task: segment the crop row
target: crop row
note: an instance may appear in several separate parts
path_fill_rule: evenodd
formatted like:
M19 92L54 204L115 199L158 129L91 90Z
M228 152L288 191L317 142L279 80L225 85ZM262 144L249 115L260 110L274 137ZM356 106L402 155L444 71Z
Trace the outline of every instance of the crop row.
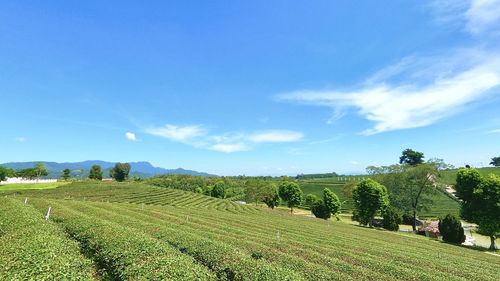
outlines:
M78 244L67 238L64 232L55 224L45 221L41 213L31 206L25 205L19 201L7 198L0 198L0 280L94 280L95 273L91 261L82 256Z
M268 263L291 272L298 273L307 279L336 280L363 279L448 280L495 280L498 275L493 266L499 258L419 238L361 228L341 223L331 223L313 219L299 218L272 212L264 212L249 214L234 214L227 212L207 211L200 208L180 208L169 206L152 206L142 207L131 204L114 204L68 201L57 201L62 207L131 228L175 246L211 268L220 275L220 272L239 272L242 277L253 276L248 272L235 270L251 257L264 265Z

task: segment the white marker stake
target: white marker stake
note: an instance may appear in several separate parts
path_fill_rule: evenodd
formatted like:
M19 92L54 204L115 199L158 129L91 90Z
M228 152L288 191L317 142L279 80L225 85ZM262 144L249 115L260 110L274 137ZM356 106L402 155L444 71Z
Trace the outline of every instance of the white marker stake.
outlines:
M277 233L276 238L277 236L277 241L279 244L280 240L280 232L278 229Z
M51 209L51 208L50 206L45 217L46 220L49 220Z
M24 201L24 204L27 204L28 198L26 197Z

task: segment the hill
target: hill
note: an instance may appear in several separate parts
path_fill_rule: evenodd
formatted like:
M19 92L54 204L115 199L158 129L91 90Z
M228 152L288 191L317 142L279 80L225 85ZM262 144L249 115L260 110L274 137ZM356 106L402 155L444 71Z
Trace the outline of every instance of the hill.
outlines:
M35 163L40 162L44 163L49 173L48 178L60 178L63 170L67 168L71 170L71 175L74 177L87 177L90 169L93 165L98 165L102 167L105 177L109 175L109 171L115 164L115 162L110 162L98 160L87 160L89 161L75 162L65 162L61 163L55 162L38 161L24 162L12 162L0 164L2 166L14 169L22 169L34 167ZM131 170L130 175L144 178L156 175L171 174L183 174L201 176L216 176L207 173L190 170L186 170L181 168L173 169L168 169L157 167L155 167L148 162L141 161L143 162L129 162L131 166Z
M79 275L94 276L95 280L143 280L147 279L170 280L498 280L499 257L478 251L444 243L419 236L365 228L339 221L330 221L291 215L284 211L240 205L231 202L185 191L154 187L136 183L75 183L51 190L27 191L4 193L0 198L0 221L4 226L0 242L8 241L9 256L1 254L0 261L8 260L9 266L0 268L0 278L16 276L20 279L31 279L36 272L54 271L52 276L61 277L61 272L66 272L65 279L76 279ZM58 238L48 249L40 250L45 244L30 243L30 248L23 248L24 243L37 233ZM66 249L65 256L76 257L68 260L66 264L58 264L59 260L45 259L58 249ZM49 222L42 218L50 205L52 211ZM30 267L34 261L44 260L44 267ZM16 235L14 227L24 226L23 233ZM34 227L43 229L43 233L29 230ZM28 196L28 205L22 204ZM67 271L61 270L61 266L68 267ZM85 257L79 256L80 252L85 253Z

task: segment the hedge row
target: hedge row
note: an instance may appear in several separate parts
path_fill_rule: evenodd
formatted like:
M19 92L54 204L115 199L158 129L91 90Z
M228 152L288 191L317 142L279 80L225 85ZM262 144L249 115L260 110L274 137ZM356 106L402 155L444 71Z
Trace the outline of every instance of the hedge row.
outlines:
M94 274L91 261L84 258L81 254L77 243L67 238L64 232L55 224L45 221L42 214L34 208L16 200L0 197L0 280L94 280Z

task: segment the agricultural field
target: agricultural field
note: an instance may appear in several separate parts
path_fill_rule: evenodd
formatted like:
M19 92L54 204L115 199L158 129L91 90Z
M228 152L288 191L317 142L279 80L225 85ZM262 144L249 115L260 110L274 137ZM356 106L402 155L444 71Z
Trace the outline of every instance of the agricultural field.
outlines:
M443 243L419 236L366 228L334 220L324 220L292 215L285 211L237 204L227 200L217 199L181 190L153 187L138 183L87 183L73 183L56 189L10 191L1 193L0 216L0 279L5 280L273 280L499 280L500 257L475 250ZM25 243L33 238L44 241L41 237L53 237L45 243ZM50 206L52 211L48 222L42 218ZM56 251L63 251L58 259L47 258ZM31 269L34 262L40 265L37 272ZM62 265L60 259L67 260Z
M456 176L459 169L453 169L451 170L441 171L439 181L445 184L452 185L456 184ZM482 168L477 168L477 169L481 175L485 176L489 174L491 174L500 175L500 167L484 167Z
M55 182L51 183L36 183L38 184L30 183L24 183L8 184L0 185L0 192L3 191L21 190L30 189L37 189L35 190L44 189L51 189L56 188L69 183L66 182Z

